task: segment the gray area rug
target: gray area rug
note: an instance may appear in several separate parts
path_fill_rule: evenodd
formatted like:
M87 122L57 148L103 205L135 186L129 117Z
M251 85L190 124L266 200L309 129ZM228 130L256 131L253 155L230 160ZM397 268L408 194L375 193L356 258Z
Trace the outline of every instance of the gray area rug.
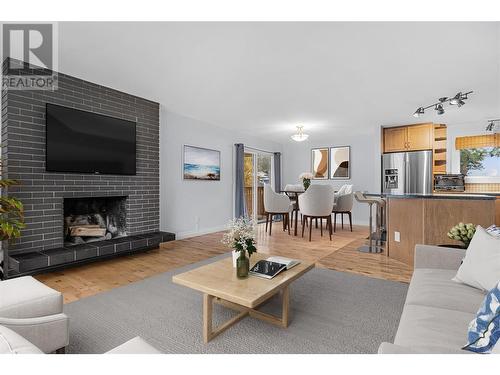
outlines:
M290 324L286 330L256 319L247 317L205 345L202 339L202 294L188 288L173 284L171 280L173 275L216 260L224 256L214 258L158 275L65 305L64 312L70 316L70 336L69 353L103 353L136 336L141 336L164 353L376 353L380 342L394 340L407 291L407 284L370 278L358 275L317 268L312 270L291 285L290 292L291 299ZM228 319L236 313L214 304L214 323ZM278 314L281 310L279 296L261 309Z

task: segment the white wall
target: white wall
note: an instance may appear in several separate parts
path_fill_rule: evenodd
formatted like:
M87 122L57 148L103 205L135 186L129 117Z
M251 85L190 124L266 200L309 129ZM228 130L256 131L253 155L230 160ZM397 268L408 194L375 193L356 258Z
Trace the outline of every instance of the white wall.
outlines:
M299 142L290 141L284 145L282 161L283 171L283 186L288 183L298 183L298 176L303 172L307 172L311 171L311 149L318 147L351 146L351 180L313 180L313 183L330 184L337 189L344 184L353 184L354 190L374 192L380 192L380 129L375 126L372 132L354 135L346 135L339 132L332 132L332 135L318 140L311 136L311 141ZM365 204L359 204L355 200L353 210L353 222L357 224L368 224L368 206Z
M233 216L233 197L234 143L242 143L248 146L274 152L282 151L281 145L225 129L200 121L167 111L165 107L161 106L160 115L160 229L176 233L178 238L182 238L224 229L225 225ZM182 177L182 153L184 144L214 149L221 151L221 181L185 181Z

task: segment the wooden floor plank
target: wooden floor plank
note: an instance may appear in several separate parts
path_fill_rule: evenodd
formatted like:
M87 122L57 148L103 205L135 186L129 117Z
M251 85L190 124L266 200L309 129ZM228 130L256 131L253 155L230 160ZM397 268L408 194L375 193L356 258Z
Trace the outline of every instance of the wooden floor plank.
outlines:
M220 242L223 233L213 233L196 237L164 243L157 249L144 253L111 259L64 270L36 276L38 280L63 293L65 303L70 302L140 280L161 273L218 255L229 251ZM355 250L363 242L368 233L367 226L353 226L353 231L337 229L331 242L325 232L322 238L319 229L313 229L311 243L306 237L294 236L282 231L281 225L274 225L272 236L265 233L265 224L259 224L257 234L258 252L308 260L316 262L316 266L364 275L372 277L405 282L409 282L412 270L404 264L389 258L382 254L364 254Z

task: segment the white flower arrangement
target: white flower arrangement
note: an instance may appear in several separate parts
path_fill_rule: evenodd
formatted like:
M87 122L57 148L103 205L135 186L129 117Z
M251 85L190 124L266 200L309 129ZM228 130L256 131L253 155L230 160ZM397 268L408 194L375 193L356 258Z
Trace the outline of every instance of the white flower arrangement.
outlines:
M238 218L230 221L228 225L229 229L223 236L221 242L229 248L239 252L246 251L250 255L258 250L255 248L256 242L256 225L255 221L248 218Z
M299 175L299 179L302 180L306 179L310 180L313 179L313 174L309 172L304 172Z

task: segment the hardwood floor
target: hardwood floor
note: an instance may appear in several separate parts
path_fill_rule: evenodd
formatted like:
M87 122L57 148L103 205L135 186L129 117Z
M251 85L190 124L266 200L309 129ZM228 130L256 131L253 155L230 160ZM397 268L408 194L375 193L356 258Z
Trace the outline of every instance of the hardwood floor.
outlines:
M221 232L175 241L163 244L157 249L144 253L102 261L61 271L35 276L38 280L63 293L65 302L70 302L143 279L167 271L224 253L229 251L220 242ZM346 225L344 231L338 227L331 242L325 230L322 238L319 229L314 229L311 243L304 237L289 235L281 230L281 225L276 225L271 237L265 233L265 227L262 223L258 229L258 252L303 259L316 262L316 266L364 275L372 277L404 282L409 282L412 271L405 264L389 258L382 254L368 254L357 252L357 247L362 244L368 233L367 226L353 226L353 232L349 231Z

